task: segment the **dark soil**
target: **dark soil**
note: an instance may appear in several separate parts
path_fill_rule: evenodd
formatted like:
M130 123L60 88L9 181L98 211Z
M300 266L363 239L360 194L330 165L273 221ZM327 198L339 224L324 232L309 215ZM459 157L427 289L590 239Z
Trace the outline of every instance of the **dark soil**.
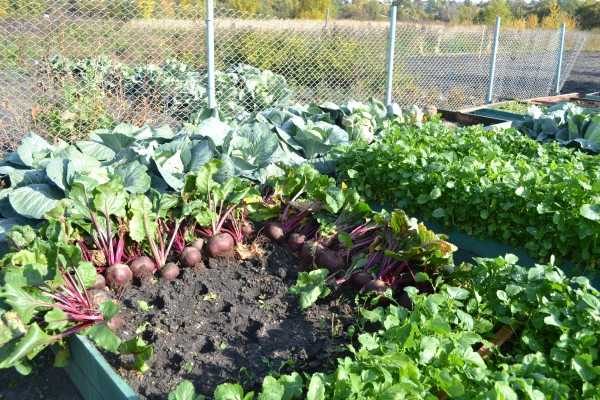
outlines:
M34 368L31 374L26 376L21 375L14 369L6 369L0 370L0 400L81 400L79 394L64 370L60 368L56 368L52 366L54 358L52 351L48 349L35 359Z
M295 297L287 293L288 289L296 280L298 268L297 258L284 249L267 244L264 256L244 261L232 259L211 259L206 269L184 270L180 278L173 282L160 280L129 288L125 294L123 315L127 323L120 335L126 339L135 336L136 329L145 324L144 339L153 345L155 353L150 370L142 375L126 368L129 361L125 356L119 359L107 357L143 399L162 399L183 379L190 379L201 393L211 396L217 385L226 382L240 382L247 389L258 389L265 375L281 372L326 370L345 350L344 329L351 319L352 308L338 299L313 306L304 313L300 311ZM140 299L153 307L144 313L137 310Z
M580 93L588 93L600 91L600 70L598 67L600 64L600 52L581 52L574 65L562 89L563 93L579 92Z

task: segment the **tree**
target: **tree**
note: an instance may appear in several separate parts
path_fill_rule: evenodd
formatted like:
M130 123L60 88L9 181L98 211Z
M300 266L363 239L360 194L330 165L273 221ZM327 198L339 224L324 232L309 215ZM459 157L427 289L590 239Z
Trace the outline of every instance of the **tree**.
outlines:
M139 15L143 18L146 19L150 18L153 16L155 4L154 5L154 0L136 0L137 7Z
M600 2L593 0L589 2L584 4L577 9L576 14L579 20L580 24L583 29L589 29L600 28Z
M383 19L386 18L388 10L384 4L377 0L355 0L351 3L345 4L341 4L339 8L338 17L346 19L373 20Z
M480 21L485 24L493 24L495 21L497 16L501 17L505 21L510 21L513 17L511 9L509 4L507 0L490 0L483 8L480 17Z
M299 5L299 9L297 15L298 18L311 19L324 19L328 12L330 12L334 10L333 0L300 0Z
M552 0L548 6L549 10L548 14L541 19L540 24L542 28L550 29L554 29L559 27L563 23L569 28L574 28L576 24L575 20L565 12L561 8L558 0Z
M260 6L260 2L253 0L229 0L227 3L227 7L236 10L240 11L247 14L254 15L258 13Z
M474 23L477 18L479 11L478 7L474 5L469 2L465 1L465 3L458 6L457 11L457 22L461 24L470 24Z

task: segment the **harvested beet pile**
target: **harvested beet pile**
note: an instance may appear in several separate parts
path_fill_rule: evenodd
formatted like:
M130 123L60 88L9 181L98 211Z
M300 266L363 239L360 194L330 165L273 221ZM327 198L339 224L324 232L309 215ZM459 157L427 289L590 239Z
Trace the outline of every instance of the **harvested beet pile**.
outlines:
M123 315L126 321L121 337L135 337L135 330L146 329L142 335L154 348L155 353L150 370L143 375L124 368L131 360L126 357L117 360L111 355L107 356L135 390L145 399L162 399L181 379L190 379L203 394L211 395L218 384L239 381L248 389L259 386L264 376L274 372L323 370L343 352L345 340L341 334L350 318L352 307L334 300L327 304L318 304L303 313L299 310L296 298L288 293L288 289L296 280L298 267L297 259L283 248L267 244L265 255L253 260L240 261L233 259L210 259L207 269L183 269L180 279L171 282L160 280L129 288L125 293Z

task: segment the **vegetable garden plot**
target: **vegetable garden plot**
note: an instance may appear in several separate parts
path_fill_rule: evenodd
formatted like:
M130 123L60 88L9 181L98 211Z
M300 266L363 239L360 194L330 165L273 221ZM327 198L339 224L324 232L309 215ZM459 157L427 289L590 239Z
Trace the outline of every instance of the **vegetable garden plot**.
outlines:
M64 340L77 332L89 338L145 398L196 399L195 390L217 399L260 399L469 398L589 398L598 393L599 294L584 277L568 278L552 263L525 270L513 256L454 265L455 246L400 210L374 212L360 192L370 200L386 195L406 209L427 213L426 204L447 201L429 214L457 227L493 227L510 242L526 223L545 232L527 229L529 249L541 257L558 247L564 259L578 254L580 263L597 268L596 204L585 203L595 191L597 158L531 140L511 130L493 135L479 127L450 131L415 108L387 115L382 104L375 102L272 107L222 121L200 112L180 130L123 125L97 131L77 144L50 143L33 133L3 161L0 209L8 247L0 260L0 367L30 373L39 351L54 344L61 363L69 359ZM341 156L338 181L311 168L325 157ZM473 221L473 208L484 212L486 203L498 206ZM564 232L551 229L553 223L564 228ZM449 197L455 187L464 191Z
M370 200L402 208L427 220L437 221L476 237L492 239L518 247L524 247L534 259L547 260L552 253L561 260L571 261L583 268L597 269L600 249L596 244L599 232L595 201L600 160L594 156L564 148L552 143L542 144L530 139L513 129L490 133L479 127L449 129L436 121L422 127L396 126L383 135L381 140L369 146L357 144L342 156L338 168L349 183Z

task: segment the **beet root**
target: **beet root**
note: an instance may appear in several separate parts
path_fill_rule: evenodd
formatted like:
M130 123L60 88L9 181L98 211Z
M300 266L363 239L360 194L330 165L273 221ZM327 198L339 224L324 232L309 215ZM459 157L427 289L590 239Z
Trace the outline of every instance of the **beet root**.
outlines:
M190 246L185 248L182 253L180 259L181 265L186 268L193 268L202 265L202 256L200 251L195 247Z
M205 240L201 238L198 238L200 239L196 239L193 243L192 241L191 247L193 247L197 249L197 250L201 252L203 249L205 242Z
M302 234L297 233L293 233L291 234L290 234L287 241L288 245L289 248L293 251L300 251L306 239L306 236Z
M179 276L180 270L177 264L171 262L166 264L160 270L162 278L168 281L172 281L174 280Z
M118 263L110 266L106 271L106 280L108 284L111 288L116 289L123 288L129 285L132 279L133 275L131 269L126 264L122 264Z
M363 286L362 290L365 292L370 292L381 293L385 292L388 288L388 286L383 280L377 279L372 279L367 283Z
M267 222L264 226L265 235L270 239L276 242L280 242L284 240L285 236L285 233L282 226L279 222Z
M107 323L108 328L114 332L116 332L120 331L123 326L125 325L125 321L123 317L120 315L114 315Z
M301 248L299 258L303 265L309 266L314 264L315 260L315 255L319 246L317 244L315 241L305 241Z
M233 238L229 233L224 232L213 236L207 240L207 252L210 257L222 257L231 256L233 253L235 242Z
M110 300L110 296L108 292L106 290L102 289L92 289L87 292L87 293L90 298L92 303L96 306L98 306L108 300Z
M150 257L144 256L140 256L133 261L130 265L130 267L133 277L140 279L148 278L155 274L156 268L154 261Z
M337 252L331 250L321 246L317 248L315 260L317 265L326 268L332 272L338 271L344 268L345 264L344 257Z
M103 275L97 273L96 278L94 285L93 284L92 289L103 290L106 286L106 280Z
M244 237L248 237L253 235L255 231L254 227L251 222L247 221L244 221L241 226L241 231Z
M369 273L365 271L359 271L361 272L354 273L350 278L350 283L354 289L359 290L361 289L368 283L372 280L372 275Z

